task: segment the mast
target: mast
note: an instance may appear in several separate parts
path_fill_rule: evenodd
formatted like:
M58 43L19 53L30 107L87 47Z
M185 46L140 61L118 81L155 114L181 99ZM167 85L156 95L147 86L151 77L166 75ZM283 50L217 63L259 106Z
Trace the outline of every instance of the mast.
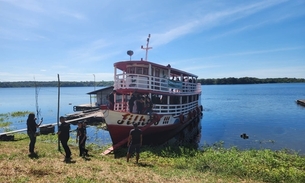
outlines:
M150 49L152 49L152 47L149 47L149 43L150 35L149 33L147 40L146 48L145 46L144 48L142 44L141 49L142 49L146 50L145 61L147 61L148 51Z

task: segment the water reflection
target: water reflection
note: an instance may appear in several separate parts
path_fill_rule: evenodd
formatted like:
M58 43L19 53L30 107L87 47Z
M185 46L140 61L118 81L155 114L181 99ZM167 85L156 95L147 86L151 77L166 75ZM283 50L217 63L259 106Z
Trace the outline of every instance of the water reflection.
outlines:
M200 147L201 131L201 122L202 114L191 121L189 125L187 126L182 130L173 136L171 139L164 143L166 145L185 146L190 146L195 148L199 148Z

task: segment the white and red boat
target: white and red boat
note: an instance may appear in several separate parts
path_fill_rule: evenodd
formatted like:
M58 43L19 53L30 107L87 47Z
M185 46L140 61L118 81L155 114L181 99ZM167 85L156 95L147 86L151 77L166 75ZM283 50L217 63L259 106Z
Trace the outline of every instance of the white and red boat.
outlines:
M198 77L191 73L174 68L169 65L163 65L147 61L147 51L152 48L148 46L150 35L147 40L147 45L141 48L146 50L146 55L145 60L135 60L121 61L114 63L114 86L113 91L110 97L113 103L112 106L104 111L104 117L114 146L118 146L126 144L129 132L133 127L133 123L138 123L139 128L143 130L143 144L158 144L164 142L171 134L175 134L180 131L190 123L194 119L202 113L203 108L200 103L201 99L201 84L196 82ZM152 115L142 113L138 113L134 111L129 111L129 101L132 94L136 94L145 98L148 97L153 101L153 111ZM126 52L131 56L133 51Z

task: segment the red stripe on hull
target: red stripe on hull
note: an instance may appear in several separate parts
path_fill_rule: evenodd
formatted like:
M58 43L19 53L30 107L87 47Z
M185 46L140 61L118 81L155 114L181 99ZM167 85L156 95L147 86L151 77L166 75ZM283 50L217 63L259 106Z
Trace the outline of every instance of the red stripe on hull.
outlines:
M146 145L156 145L161 144L165 142L171 138L189 124L193 119L192 119L187 122L183 123L179 123L171 125L165 126L155 127L157 126L149 127L143 131L143 144ZM109 125L108 123L107 127L110 133L110 135L112 139L113 145L114 145L123 140L127 138L131 129L133 129L134 128L130 126L114 125ZM141 129L141 126L138 127Z

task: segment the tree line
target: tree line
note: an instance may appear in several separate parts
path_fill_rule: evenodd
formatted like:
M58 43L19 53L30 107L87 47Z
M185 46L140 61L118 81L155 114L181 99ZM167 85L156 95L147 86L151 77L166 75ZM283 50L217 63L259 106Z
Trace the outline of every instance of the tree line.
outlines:
M56 81L19 81L15 82L0 82L0 88L22 87L37 87L35 86L42 87L58 87L58 82ZM60 87L89 87L97 86L95 87L109 86L113 85L114 82L112 81L101 81L97 82L91 81L78 81L80 82L72 81L61 81L60 83Z
M240 78L229 77L229 78L204 79L200 79L196 80L203 85L213 85L234 84L253 84L274 83L305 83L305 79L303 78L269 78L261 79L253 77L244 77ZM16 82L0 82L0 88L21 87L33 87L37 86L42 87L57 87L59 82L55 81L18 81ZM95 86L97 87L108 86L112 86L114 82L112 81L99 81L95 82L91 81L61 81L60 84L61 87L91 87Z
M208 79L198 79L198 82L202 84L203 85L210 85L229 84L255 84L274 83L304 83L305 81L305 79L303 78L286 78L288 77L282 78L269 78L261 79L253 77L244 77L240 78L228 77L230 78L226 78Z

